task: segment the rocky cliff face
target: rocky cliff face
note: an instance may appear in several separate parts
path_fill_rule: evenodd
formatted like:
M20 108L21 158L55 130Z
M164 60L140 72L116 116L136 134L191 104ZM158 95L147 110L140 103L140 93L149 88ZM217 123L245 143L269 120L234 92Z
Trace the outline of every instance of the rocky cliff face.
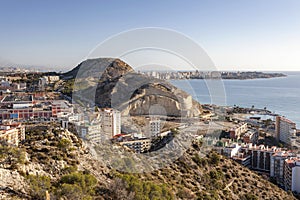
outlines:
M148 77L135 72L129 65L119 59L105 58L100 58L98 59L90 59L83 62L69 72L63 74L63 79L75 79L75 92L73 92L73 99L78 100L87 104L90 105L94 104L100 107L112 107L121 111L123 115L163 115L179 117L193 117L198 116L203 112L200 104L192 99L187 93L164 81Z

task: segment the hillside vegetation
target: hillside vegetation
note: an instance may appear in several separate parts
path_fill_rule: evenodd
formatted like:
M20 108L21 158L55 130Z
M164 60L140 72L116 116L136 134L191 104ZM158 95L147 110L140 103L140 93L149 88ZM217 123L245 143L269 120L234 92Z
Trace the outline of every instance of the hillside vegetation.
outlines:
M155 199L159 200L164 199L255 199L294 199L294 197L246 168L213 152L204 157L200 157L201 142L194 142L190 149L181 157L170 165L162 169L142 174L133 174L118 172L105 166L101 160L94 160L82 141L74 134L60 129L56 124L41 126L37 126L27 129L27 141L18 148L1 145L0 170L1 180L0 199L44 199L48 196L52 199L129 199Z

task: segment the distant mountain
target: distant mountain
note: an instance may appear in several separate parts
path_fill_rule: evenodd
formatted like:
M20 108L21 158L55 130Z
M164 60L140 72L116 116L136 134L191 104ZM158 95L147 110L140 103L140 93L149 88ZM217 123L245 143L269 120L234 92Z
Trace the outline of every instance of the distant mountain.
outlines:
M190 95L165 81L150 77L137 73L127 64L120 59L108 58L99 58L95 59L89 59L81 63L71 71L62 74L62 78L69 82L74 80L72 99L77 100L86 105L93 105L94 102L99 107L112 107L121 111L125 115L143 115L154 114L154 115L185 116L192 117L201 115L202 109L200 103L196 102Z

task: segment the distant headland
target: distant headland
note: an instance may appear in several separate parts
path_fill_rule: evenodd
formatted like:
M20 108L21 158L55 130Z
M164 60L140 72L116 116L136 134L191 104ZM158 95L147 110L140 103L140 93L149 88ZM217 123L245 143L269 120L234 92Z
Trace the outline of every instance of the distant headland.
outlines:
M252 71L244 72L230 72L208 71L199 71L195 70L197 71L181 71L173 72L153 71L141 72L142 74L160 79L166 80L175 79L173 80L186 79L220 79L218 78L225 79L237 79L241 80L252 79L273 78L281 77L285 77L288 76L282 73L272 73Z

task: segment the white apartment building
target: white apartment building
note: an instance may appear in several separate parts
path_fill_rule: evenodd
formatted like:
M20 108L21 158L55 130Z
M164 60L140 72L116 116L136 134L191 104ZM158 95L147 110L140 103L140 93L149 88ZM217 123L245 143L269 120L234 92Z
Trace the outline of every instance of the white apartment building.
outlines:
M275 129L277 140L283 142L287 144L292 145L293 139L294 135L295 137L296 129L296 124L293 122L281 116L276 116L276 131Z
M59 76L45 76L45 78L46 78L48 83L52 83L60 80Z
M297 155L297 157L291 157L285 160L284 173L284 189L288 191L291 191L299 193L300 191L300 155Z
M121 142L120 141L120 145L128 147L128 148L133 150L137 153L141 153L145 152L149 150L151 146L151 140L146 138L142 138L137 140L132 140Z
M121 134L121 116L120 112L111 108L104 108L99 111L100 112L90 114L87 118L89 119L85 120L83 120L80 124L82 125L77 125L77 129L79 134L81 137L97 143L101 143L101 141L105 141L110 139L117 135ZM66 124L62 124L65 126L66 128Z
M236 156L241 148L241 146L237 143L233 143L235 144L231 144L231 145L224 148L223 153L225 156L232 158L234 156Z
M24 126L20 123L15 123L11 124L6 124L0 125L0 141L3 141L13 145L18 146L19 142L25 140L25 126Z
M284 168L285 160L291 156L288 152L282 151L278 152L274 153L276 154L271 155L270 173L270 177L272 177L276 179L276 181L280 186L284 186Z
M296 161L295 164L295 165L292 169L292 185L291 190L296 192L299 193L300 193L300 159Z
M158 136L156 135L160 134L161 130L161 121L158 119L153 119L155 120L150 120L149 124L149 128L150 136Z
M248 131L248 124L246 123L243 123L239 124L237 125L239 126L231 128L230 131L230 138L233 139L240 139L241 135L242 134Z
M102 135L101 126L98 122L98 124L89 124L82 126L79 127L79 132L81 137L89 140L93 142L100 143L102 140Z
M100 111L101 118L100 121L103 131L106 135L110 135L112 137L121 133L121 114L119 111L109 108L105 108Z

